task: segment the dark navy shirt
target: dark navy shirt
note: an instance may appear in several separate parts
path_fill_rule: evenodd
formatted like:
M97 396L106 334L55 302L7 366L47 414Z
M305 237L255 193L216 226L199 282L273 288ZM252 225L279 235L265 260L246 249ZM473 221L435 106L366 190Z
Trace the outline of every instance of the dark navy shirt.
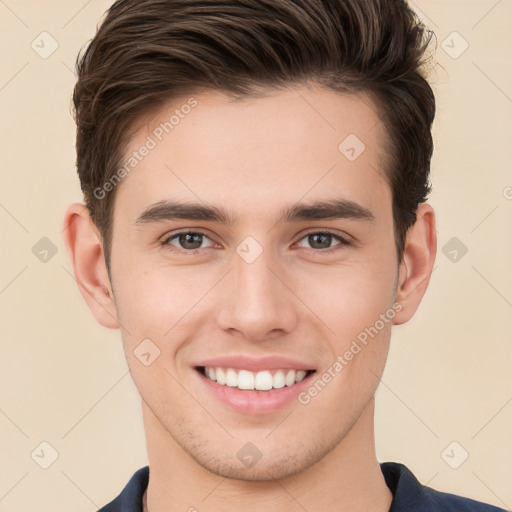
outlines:
M411 471L403 464L391 462L381 463L381 469L387 485L393 494L393 499L389 512L505 512L504 509L452 494L440 492L420 484ZM142 497L148 484L149 474L149 466L146 466L135 472L119 496L97 512L142 512Z

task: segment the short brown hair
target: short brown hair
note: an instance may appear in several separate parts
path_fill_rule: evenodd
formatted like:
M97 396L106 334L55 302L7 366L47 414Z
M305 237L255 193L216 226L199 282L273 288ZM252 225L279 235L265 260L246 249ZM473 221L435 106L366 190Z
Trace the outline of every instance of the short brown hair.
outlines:
M417 206L425 201L431 190L429 182L430 164L433 148L431 129L435 113L435 98L425 76L426 51L432 35L403 0L118 0L110 8L86 50L78 55L76 66L78 78L73 94L74 112L77 125L77 168L86 205L102 236L106 265L110 275L113 210L117 186L100 199L95 192L117 172L135 122L149 112L164 106L170 100L204 90L216 90L239 97L251 95L259 87L276 87L311 82L345 93L366 92L373 98L386 129L388 151L385 174L392 190L396 253L401 262L407 229L415 223Z

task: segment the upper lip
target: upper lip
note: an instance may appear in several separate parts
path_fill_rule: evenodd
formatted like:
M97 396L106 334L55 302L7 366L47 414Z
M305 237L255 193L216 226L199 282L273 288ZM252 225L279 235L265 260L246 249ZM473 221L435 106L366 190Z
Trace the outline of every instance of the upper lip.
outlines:
M205 359L194 365L197 367L217 367L239 369L244 369L252 371L274 370L283 369L308 370L312 370L315 368L310 364L306 363L284 356L266 356L257 358L244 355L227 355L213 358Z

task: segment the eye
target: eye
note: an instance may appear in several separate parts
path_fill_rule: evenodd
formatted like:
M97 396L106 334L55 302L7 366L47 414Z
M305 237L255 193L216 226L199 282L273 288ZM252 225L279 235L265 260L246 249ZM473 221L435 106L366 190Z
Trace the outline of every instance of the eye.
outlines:
M185 252L194 252L199 249L216 245L208 237L205 233L190 231L181 231L172 235L161 242L162 245L167 247L172 246L182 250ZM211 242L208 246L203 246L204 238Z
M216 245L205 233L197 231L181 231L168 236L159 244L172 251L190 254L195 254L202 249ZM307 233L296 245L308 248L315 253L325 254L334 252L340 249L344 246L349 246L353 243L340 235L325 231ZM333 247L332 242L338 241ZM205 241L209 242L207 245L203 245ZM305 241L309 247L303 245Z
M321 231L323 232L312 232L308 234L299 241L298 245L304 247L302 244L302 240L309 244L311 249L321 249L314 252L328 253L332 253L342 247L339 246L347 246L352 245L350 241L337 234ZM332 249L332 243L334 239L339 242L334 246L336 249Z

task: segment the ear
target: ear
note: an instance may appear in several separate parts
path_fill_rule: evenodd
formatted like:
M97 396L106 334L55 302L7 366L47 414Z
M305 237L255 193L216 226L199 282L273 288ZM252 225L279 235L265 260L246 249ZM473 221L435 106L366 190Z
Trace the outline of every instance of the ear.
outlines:
M75 277L81 293L96 319L103 326L114 329L119 327L114 298L106 267L101 237L90 216L88 208L82 203L73 203L66 210L63 225L63 233L66 249L72 263Z
M435 214L433 209L428 203L422 203L417 210L417 216L415 224L408 229L402 261L400 265L396 296L395 301L401 304L402 308L395 316L393 323L399 325L408 322L416 311L427 289L435 259L437 248L437 238L435 226Z

